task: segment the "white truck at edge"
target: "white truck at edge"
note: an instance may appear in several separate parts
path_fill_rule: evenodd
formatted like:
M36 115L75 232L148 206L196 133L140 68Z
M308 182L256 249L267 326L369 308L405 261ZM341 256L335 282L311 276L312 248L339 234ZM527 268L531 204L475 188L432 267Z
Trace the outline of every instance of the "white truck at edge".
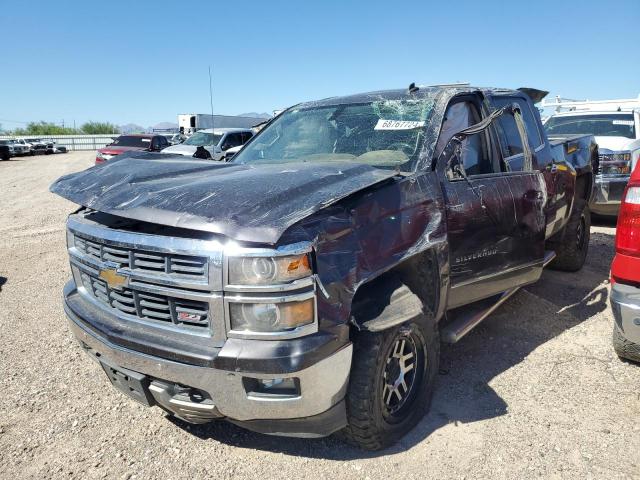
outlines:
M599 148L599 163L595 179L595 196L590 208L594 213L604 215L617 215L623 193L631 173L640 160L640 97L633 99L620 99L596 101L583 101L563 99L558 97L552 101L541 103L544 108L554 108L555 112L543 123L549 136L572 134L589 134L594 135Z

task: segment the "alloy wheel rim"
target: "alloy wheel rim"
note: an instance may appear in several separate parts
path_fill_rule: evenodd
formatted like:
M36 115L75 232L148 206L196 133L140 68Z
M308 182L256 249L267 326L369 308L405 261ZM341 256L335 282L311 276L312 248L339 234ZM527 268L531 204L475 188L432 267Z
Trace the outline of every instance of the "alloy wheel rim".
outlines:
M408 405L413 396L416 385L417 375L419 364L418 348L415 339L410 335L404 335L397 338L394 343L387 358L383 376L382 400L386 416L395 416L400 414L404 407Z

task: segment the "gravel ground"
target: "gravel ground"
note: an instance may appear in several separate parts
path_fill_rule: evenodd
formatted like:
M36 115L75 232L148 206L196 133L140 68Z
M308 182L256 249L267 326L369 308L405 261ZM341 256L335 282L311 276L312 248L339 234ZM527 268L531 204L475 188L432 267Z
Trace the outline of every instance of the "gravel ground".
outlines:
M64 155L24 158L0 163L0 411L0 478L25 478L361 478L640 478L640 366L619 361L609 343L613 318L608 303L608 273L613 250L614 227L605 224L593 228L588 263L580 273L570 274L547 271L539 283L518 293L457 345L443 348L439 385L430 414L393 449L369 454L346 446L334 438L315 440L286 439L255 434L223 422L194 427L167 418L160 409L145 409L114 390L96 364L90 361L70 337L61 303L61 289L70 276L64 243L64 219L75 206L48 192L48 185L59 176L93 165L93 152L75 152Z

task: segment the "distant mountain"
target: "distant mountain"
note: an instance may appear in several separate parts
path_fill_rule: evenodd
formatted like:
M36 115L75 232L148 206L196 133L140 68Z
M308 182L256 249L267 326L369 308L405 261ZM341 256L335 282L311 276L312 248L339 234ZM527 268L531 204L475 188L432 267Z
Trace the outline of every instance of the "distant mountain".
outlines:
M265 113L250 112L248 113L243 113L238 116L245 117L262 118L267 119L272 117L272 115Z
M129 123L129 124L122 125L118 127L121 133L124 134L140 133L144 133L148 130L146 128L136 124Z
M157 129L178 129L178 125L177 123L169 122L161 122L157 124L156 124L151 127L150 126L150 130Z

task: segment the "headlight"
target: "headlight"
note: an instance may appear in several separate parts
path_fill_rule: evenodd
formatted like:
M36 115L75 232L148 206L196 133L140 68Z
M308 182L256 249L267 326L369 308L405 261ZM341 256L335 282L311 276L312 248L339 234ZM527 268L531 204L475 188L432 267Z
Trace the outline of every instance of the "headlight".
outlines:
M308 254L300 255L276 257L230 257L229 262L229 269L228 280L231 285L267 285L285 283L305 277L310 276L312 272L311 269Z
M306 300L282 303L229 303L229 310L231 330L237 332L282 333L314 322L315 314L314 298L310 298Z
M629 174L631 171L631 152L619 152L621 153L603 154L601 155L600 168L600 172L604 174Z

